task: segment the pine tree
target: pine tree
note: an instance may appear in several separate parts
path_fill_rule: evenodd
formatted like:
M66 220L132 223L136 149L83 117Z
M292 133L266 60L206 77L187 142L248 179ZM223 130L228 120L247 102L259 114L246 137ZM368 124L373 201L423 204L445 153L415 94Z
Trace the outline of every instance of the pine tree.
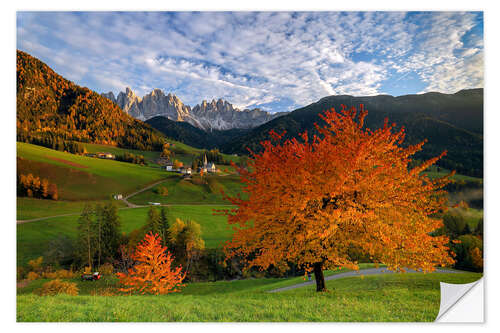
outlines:
M103 208L100 204L96 204L95 211L96 218L94 222L94 228L96 235L96 250L98 263L98 267L102 266L101 265L102 251L102 229L103 219L104 215Z
M161 233L162 243L163 245L168 247L169 242L170 238L170 225L168 219L167 213L167 209L164 207L162 207L160 213L160 219Z
M161 219L160 215L155 207L151 207L149 208L147 221L145 227L145 233L151 232L153 234L161 234L162 230Z
M95 253L96 237L95 229L93 227L94 225L92 207L87 204L84 207L80 217L78 220L77 235L77 248L78 254L82 261L87 261L88 267L90 268L92 267L93 257Z
M101 216L102 216L101 223L101 244L102 258L107 259L114 258L118 251L121 239L121 222L119 218L117 208L115 204L111 201L103 206Z

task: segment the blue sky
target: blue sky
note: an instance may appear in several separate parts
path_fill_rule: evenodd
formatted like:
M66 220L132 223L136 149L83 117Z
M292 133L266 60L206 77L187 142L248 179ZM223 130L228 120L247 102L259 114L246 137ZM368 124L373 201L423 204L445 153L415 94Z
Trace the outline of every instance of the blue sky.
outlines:
M80 85L86 86L98 92L112 91L116 94L128 86L140 97L156 88L176 94L184 103L193 106L205 100L222 98L241 108L261 107L272 112L290 110L315 102L325 96L338 94L361 95L391 94L395 96L433 91L453 93L462 89L483 87L483 14L479 12L184 12L17 12L17 48L27 52L45 62L58 73Z

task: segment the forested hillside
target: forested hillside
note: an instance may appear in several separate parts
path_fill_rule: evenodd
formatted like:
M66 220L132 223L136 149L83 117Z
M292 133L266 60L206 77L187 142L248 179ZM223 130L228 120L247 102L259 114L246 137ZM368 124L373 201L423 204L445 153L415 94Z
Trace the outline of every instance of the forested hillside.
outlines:
M56 149L68 141L86 142L111 145L142 150L160 150L162 146L162 135L148 125L124 113L116 104L85 87L81 87L62 77L56 73L44 63L24 52L17 50L17 140L37 144Z
M259 151L261 141L269 139L269 131L272 129L279 133L286 131L285 138L297 137L301 133L307 130L310 135L316 134L314 123L322 124L319 114L333 107L337 110L341 110L341 105L358 107L362 103L368 111L368 115L365 120L365 126L375 129L381 127L386 116L391 123L396 123L398 128L404 126L407 133L405 144L413 144L428 139L422 151L417 154L416 158L425 159L438 155L444 150L449 151L447 155L439 161L438 165L448 169L453 169L460 173L472 176L483 177L483 138L482 134L483 110L483 89L462 90L455 94L445 94L433 93L395 97L384 95L369 97L337 96L326 97L317 102L296 110L287 115L274 119L223 145L219 148L226 153L246 153L248 148Z
M249 129L238 129L205 131L195 127L187 122L174 121L162 116L158 116L148 120L145 122L164 134L169 138L182 142L192 147L209 149L216 148L228 143L237 138L249 132Z

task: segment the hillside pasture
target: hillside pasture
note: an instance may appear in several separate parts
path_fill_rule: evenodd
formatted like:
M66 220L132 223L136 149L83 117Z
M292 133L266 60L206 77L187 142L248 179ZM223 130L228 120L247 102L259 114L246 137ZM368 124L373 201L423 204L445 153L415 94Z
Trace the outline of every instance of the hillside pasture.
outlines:
M17 225L17 264L23 266L30 260L44 255L48 248L51 241L56 239L61 236L67 236L71 239L76 239L77 227L79 215L66 216L56 217L44 220L20 224ZM228 206L206 205L180 205L168 207L168 217L171 223L177 218L194 220L201 225L202 236L205 241L205 246L209 248L219 247L232 236L232 231L227 224L225 216L213 215L213 209L221 209L228 208ZM134 230L143 226L146 222L149 207L141 208L122 208L118 212L122 225L122 232L127 234Z
M183 204L196 203L213 204L217 203L224 204L229 203L224 200L220 191L232 196L241 193L241 184L237 175L218 176L210 175L206 175L201 180L199 175L192 176L191 179L184 179L179 175L172 175L167 178L166 181L148 190L129 198L129 201L138 205L143 205L149 202L158 202L164 204ZM166 187L169 195L163 196L158 193L158 187Z
M58 215L79 213L82 211L85 204L95 205L97 203L103 203L107 201L59 201L22 197L17 197L17 220L26 220L53 216ZM119 208L127 206L121 201L115 201Z
M115 155L122 155L126 153L130 153L136 155L143 155L147 164L156 164L156 160L160 157L160 151L146 151L131 149L121 148L113 146L87 143L82 143L88 153L108 152Z
M26 174L31 173L42 178L46 178L57 185L60 199L73 201L80 200L97 200L109 198L112 194L119 193L127 194L133 192L165 177L167 173L160 169L128 163L87 157L58 151L39 146L17 142L17 174Z

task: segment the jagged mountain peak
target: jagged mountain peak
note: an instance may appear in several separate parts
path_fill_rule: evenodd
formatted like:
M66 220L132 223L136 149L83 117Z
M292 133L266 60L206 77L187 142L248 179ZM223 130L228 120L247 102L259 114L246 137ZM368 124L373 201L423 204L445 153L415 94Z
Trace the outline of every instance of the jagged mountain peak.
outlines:
M113 92L111 91L107 92L109 93L102 93L101 96L102 96L109 99L113 102L116 103L116 99Z
M166 96L160 88L156 88L140 99L128 86L124 92L120 92L115 100L112 93L103 93L102 95L112 100L126 112L134 117L142 120L146 120L158 116L162 116L175 121L184 121L204 130L211 130L213 129L224 130L236 128L251 128L262 124L278 116L259 109L245 110L241 110L221 98L213 99L209 102L205 99L199 104L192 108L188 105L185 105L176 95L169 92Z

